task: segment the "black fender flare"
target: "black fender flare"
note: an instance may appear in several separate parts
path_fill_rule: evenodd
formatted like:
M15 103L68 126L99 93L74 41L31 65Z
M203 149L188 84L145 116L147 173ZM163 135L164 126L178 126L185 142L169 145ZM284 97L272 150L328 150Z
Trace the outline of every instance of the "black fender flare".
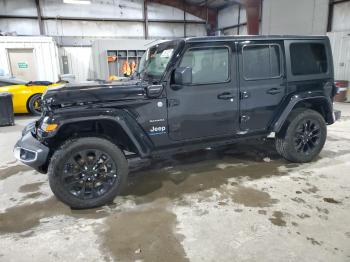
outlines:
M324 106L326 110L326 112L328 112L327 116L325 118L326 123L329 124L333 124L335 121L333 114L333 104L331 98L324 95L325 94L318 93L308 92L305 92L301 93L292 95L287 103L288 104L283 107L284 108L275 121L272 125L272 132L279 132L283 126L285 122L292 110L296 107L298 103L303 102L311 102L322 101L322 106Z
M145 158L149 156L151 152L154 147L153 143L145 132L133 116L127 111L122 109L117 109L98 108L94 109L90 109L84 110L77 112L62 112L57 114L52 121L58 123L58 129L54 133L50 134L50 137L53 137L68 124L89 121L94 121L105 120L110 121L122 128L134 145L138 153L141 158Z

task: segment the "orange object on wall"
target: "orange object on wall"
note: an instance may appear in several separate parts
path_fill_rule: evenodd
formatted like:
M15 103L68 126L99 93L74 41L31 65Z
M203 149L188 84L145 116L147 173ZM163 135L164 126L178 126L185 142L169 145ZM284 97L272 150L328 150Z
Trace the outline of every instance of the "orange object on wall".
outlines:
M125 77L126 76L130 76L131 72L131 69L129 64L127 60L126 59L123 63L122 67L122 71Z
M134 73L136 69L137 65L134 60L132 61L131 61L130 65L131 69L131 73Z
M108 56L108 62L113 62L117 60L117 56Z

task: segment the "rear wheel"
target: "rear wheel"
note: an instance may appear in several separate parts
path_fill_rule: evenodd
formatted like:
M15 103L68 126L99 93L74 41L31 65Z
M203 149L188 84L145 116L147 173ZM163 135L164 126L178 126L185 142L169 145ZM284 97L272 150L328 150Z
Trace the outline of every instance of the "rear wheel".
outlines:
M80 209L97 207L111 202L121 191L126 181L128 173L128 163L123 153L116 145L105 139L93 137L81 138L71 141L66 142L60 149L55 152L50 163L48 172L50 185L51 189L58 199L72 207Z
M40 115L42 111L41 108L41 94L35 94L29 99L28 104L28 109L31 114L36 115Z
M276 148L279 154L281 155L286 159L292 162L300 162L300 163L312 161L321 151L326 141L327 131L325 120L318 112L308 109L297 109L292 111L292 112L288 118L283 130L276 136Z

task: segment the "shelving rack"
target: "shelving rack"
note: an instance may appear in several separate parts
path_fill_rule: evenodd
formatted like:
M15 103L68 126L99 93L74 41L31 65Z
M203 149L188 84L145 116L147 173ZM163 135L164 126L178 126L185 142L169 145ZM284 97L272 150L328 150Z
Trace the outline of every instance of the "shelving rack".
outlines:
M124 75L122 71L123 62L128 61L129 65L134 60L137 66L141 58L145 51L146 50L107 50L107 57L116 57L115 61L108 61L108 71L110 76L113 75L120 77L123 77Z

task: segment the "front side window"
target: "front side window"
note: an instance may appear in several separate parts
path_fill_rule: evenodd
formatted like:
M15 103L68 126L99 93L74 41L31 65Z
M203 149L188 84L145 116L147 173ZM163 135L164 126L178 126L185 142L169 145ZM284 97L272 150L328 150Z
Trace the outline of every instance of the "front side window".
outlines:
M318 43L292 43L290 46L290 50L291 64L292 74L297 76L300 75L306 75L319 74L326 73L328 69L326 52L324 44Z
M180 64L180 67L192 67L192 84L220 83L228 81L229 77L229 49L226 47L207 47L203 48L193 48L186 51L184 55Z
M152 47L147 50L141 59L138 71L141 75L147 79L158 80L161 78L175 51L178 46L178 41L171 41L167 42L161 43Z
M281 75L280 54L280 49L278 45L274 44L275 45L249 45L243 47L243 72L244 78L248 80L253 79L266 79L278 77Z

